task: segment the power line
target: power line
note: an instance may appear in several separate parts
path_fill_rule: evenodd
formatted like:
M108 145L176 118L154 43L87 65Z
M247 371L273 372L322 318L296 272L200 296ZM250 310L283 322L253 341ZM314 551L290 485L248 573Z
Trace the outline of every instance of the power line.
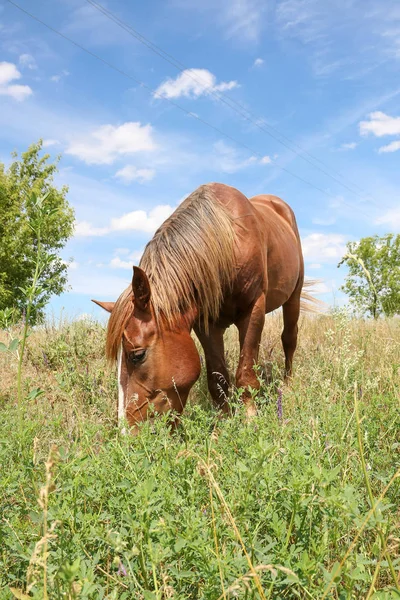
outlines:
M212 95L246 120L250 122L263 132L301 158L309 164L323 173L355 195L364 200L370 198L370 200L378 206L383 206L371 195L366 192L356 184L348 180L351 185L359 189L363 195L352 189L345 183L324 169L315 164L304 155L308 156L321 164L326 168L337 174L342 180L347 181L342 175L302 148L275 128L269 125L261 125L257 117L241 104L226 94L210 89L207 83L201 77L193 75L190 69L173 56L165 51L105 7L95 0L86 0L90 5L127 32L129 34L179 71L196 82L201 84L208 93ZM275 132L281 137L285 139L288 143L283 142L270 132L267 128ZM289 144L298 148L300 152L295 151ZM242 110L236 110L236 106Z
M244 143L236 139L199 116L164 95L159 93L155 90L134 76L114 65L70 38L61 32L43 21L12 0L6 0L11 4L25 14L51 31L97 60L101 62L111 69L140 85L141 87L150 91L152 95L158 96L168 101L170 104L179 109L187 115L195 119L231 141L235 144L241 146L260 158L264 158L260 152L256 151ZM332 198L336 198L336 195L324 189L317 186L281 165L276 161L271 158L271 162L278 168L307 185ZM359 206L342 201L342 203L351 208L359 210ZM359 211L369 218L374 218L364 211Z

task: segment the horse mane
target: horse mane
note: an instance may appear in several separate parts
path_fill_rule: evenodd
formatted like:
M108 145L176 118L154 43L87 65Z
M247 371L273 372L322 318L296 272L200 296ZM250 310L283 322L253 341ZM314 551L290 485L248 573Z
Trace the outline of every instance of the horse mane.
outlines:
M187 197L169 218L161 225L145 248L140 264L149 279L151 290L151 304L157 324L163 323L168 327L173 327L180 316L188 311L194 306L198 308L204 328L208 330L209 322L217 319L225 290L231 286L234 279L235 271L234 243L235 237L232 218L213 192L212 187L208 184L200 187ZM106 353L109 360L115 360L125 327L133 311L133 294L130 285L121 295L115 304L109 319L107 334Z

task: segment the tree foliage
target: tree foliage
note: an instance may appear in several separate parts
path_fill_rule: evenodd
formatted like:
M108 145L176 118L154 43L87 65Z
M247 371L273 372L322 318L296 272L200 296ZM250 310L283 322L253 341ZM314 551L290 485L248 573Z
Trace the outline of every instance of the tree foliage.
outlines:
M73 233L74 213L66 198L68 187L57 188L54 184L54 176L57 171L58 158L55 162L49 162L49 154L41 155L42 142L38 141L19 157L16 153L12 154L13 161L7 169L4 164L0 163L0 310L11 307L16 308L19 314L23 313L26 300L25 290L32 282L35 270L38 244L37 233L34 224L36 216L35 198L46 195L49 210L48 215L42 225L41 242L42 251L46 265L42 270L39 283L42 291L32 308L31 322L35 323L43 318L44 308L52 295L59 295L65 290L67 283L67 267L58 254Z
M360 239L358 242L347 242L347 252L338 266L346 264L348 268L348 273L345 284L340 288L349 295L351 303L358 313L370 315L375 318L382 314L386 316L392 316L400 313L400 236L389 233L381 237L377 235Z

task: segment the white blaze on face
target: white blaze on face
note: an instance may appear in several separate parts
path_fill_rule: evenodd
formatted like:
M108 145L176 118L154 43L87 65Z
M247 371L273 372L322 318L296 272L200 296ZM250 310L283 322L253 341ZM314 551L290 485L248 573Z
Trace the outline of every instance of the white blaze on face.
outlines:
M118 421L121 422L125 417L125 404L124 391L121 380L122 378L122 365L123 347L122 341L118 351L117 357L118 379ZM124 427L123 433L125 433L125 429Z

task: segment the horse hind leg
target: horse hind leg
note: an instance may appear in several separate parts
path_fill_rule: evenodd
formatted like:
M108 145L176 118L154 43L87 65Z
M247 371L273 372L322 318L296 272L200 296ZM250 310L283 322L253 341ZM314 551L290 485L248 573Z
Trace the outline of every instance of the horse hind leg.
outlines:
M282 306L283 314L283 322L284 326L281 338L285 357L285 378L291 377L292 373L292 369L293 357L297 346L298 326L298 321L300 313L300 293L296 291L286 303Z

